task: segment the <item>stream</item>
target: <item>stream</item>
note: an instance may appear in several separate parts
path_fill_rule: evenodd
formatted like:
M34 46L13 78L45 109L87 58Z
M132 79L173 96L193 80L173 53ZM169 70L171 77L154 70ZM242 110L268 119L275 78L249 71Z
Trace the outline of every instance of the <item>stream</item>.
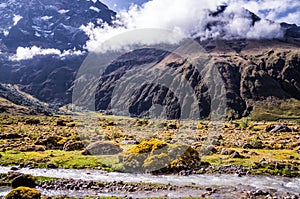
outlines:
M220 189L227 187L227 191L231 188L249 190L272 190L278 193L284 193L288 192L292 194L300 194L300 178L291 178L271 176L244 176L240 177L232 175L211 175L207 174L199 175L182 176L172 175L157 175L159 176L144 174L121 173L113 172L109 172L98 170L91 170L61 169L35 169L23 168L17 171L26 174L30 174L36 176L40 176L58 178L63 178L90 181L101 181L108 182L119 181L137 183L141 182L148 183L177 185L178 186L188 186L211 187L220 187ZM162 191L154 193L149 193L143 192L134 194L133 197L164 197L175 198L179 196L182 197L196 197L203 193L203 190L192 189L194 190L188 189L180 189L180 191L172 190L174 191ZM89 195L96 196L124 196L125 193L98 193L94 191L86 191L82 192L78 191L52 190L45 190L39 189L42 193L42 194L51 196L64 195L82 197ZM11 189L7 187L0 187L0 197L6 195ZM6 174L11 171L11 167L0 167L0 173ZM215 194L212 198L224 198ZM130 194L125 194L125 195L130 196Z

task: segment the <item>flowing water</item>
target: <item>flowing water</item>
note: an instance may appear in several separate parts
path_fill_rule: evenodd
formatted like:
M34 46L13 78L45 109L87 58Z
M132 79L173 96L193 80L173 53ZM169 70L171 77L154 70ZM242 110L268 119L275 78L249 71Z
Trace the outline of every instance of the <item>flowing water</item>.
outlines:
M244 176L240 177L231 175L210 175L206 174L202 175L178 176L172 175L159 175L159 176L144 174L121 173L113 172L108 172L97 170L87 170L65 169L34 169L24 168L17 171L26 174L31 174L35 176L40 176L58 178L70 178L80 180L106 181L107 182L120 181L137 183L141 182L163 184L168 184L181 186L222 187L251 188L251 190L275 190L279 193L283 193L287 192L295 194L300 193L300 178L295 178L256 176ZM190 190L183 190L179 193L175 191L171 192L162 191L158 193L153 193L149 195L151 193L141 193L141 196L133 195L136 197L162 197L166 196L171 198L179 194L183 197L192 196L199 196L200 192L199 190L193 190L196 192L191 194ZM81 196L90 195L109 196L113 193L91 193L84 192L76 191L78 192L70 191L57 191L55 190L51 191L41 190L44 195L56 195ZM0 188L0 196L6 195L10 188ZM9 167L0 167L0 173L8 173L11 168ZM118 196L118 194L114 194L112 195Z

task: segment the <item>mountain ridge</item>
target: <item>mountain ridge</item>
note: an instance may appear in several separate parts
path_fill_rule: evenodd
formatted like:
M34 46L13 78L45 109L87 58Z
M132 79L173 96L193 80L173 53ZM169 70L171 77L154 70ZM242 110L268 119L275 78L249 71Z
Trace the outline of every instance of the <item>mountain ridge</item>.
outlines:
M40 1L36 0L30 1L32 5L29 9L25 9L29 1L20 1L6 0L0 7L0 14L6 16L0 28L0 82L19 85L22 90L38 98L38 99L57 106L62 106L72 102L72 91L77 72L88 54L84 46L88 39L88 37L80 26L92 23L96 26L101 26L105 23L112 24L113 19L117 14L113 11L109 10L107 6L98 1L71 1L67 0L59 1L54 0L48 1ZM263 92L256 93L252 90L249 97L241 84L235 77L245 75L246 82L253 84L252 89L256 88L255 81L264 82L269 81L274 82L269 86L275 86L280 94L279 98L294 98L299 99L299 95L293 95L291 91L298 93L299 78L285 79L285 71L292 69L281 65L281 62L285 64L292 63L294 74L299 74L299 65L300 27L293 24L280 23L285 35L281 38L273 39L209 39L198 42L213 58L220 60L217 67L225 71L224 80L228 85L229 107L233 113L229 118L237 118L248 115L252 108L250 100L264 100ZM54 48L62 51L82 51L81 55L71 54L64 56L57 54L36 55L32 59L22 60L11 60L18 47L31 47L36 46L40 48ZM115 69L114 74L110 71L106 71L111 78L126 73L128 68L137 66L149 58L146 51L138 56L133 51L127 59L119 59L119 66ZM111 91L114 81L103 81L102 76L97 92L96 107L100 110L109 108L110 99L108 95ZM197 89L199 101L209 106L209 96L200 92L202 85L198 85L200 77L193 79L188 79ZM136 102L132 102L134 115L141 116L147 111L140 107L145 105L140 101L147 96L135 95ZM261 67L268 59L268 52L273 51L283 58L279 64L277 59L273 59L274 63L269 63L270 67ZM161 104L165 105L170 103L157 94L146 92L153 98L158 97ZM220 15L227 8L221 6L214 12L210 12L212 17ZM258 57L264 57L263 61L251 62L244 60L247 54L253 55L250 59L254 60ZM175 61L175 65L179 66L184 71L188 73L195 73L190 69L186 68ZM253 24L261 19L249 11ZM290 53L297 57L293 62L285 56ZM202 107L204 117L209 116L209 109ZM207 24L207 28L213 28L216 22L212 20L210 24ZM273 76L270 71L276 71L281 77ZM154 85L148 85L144 89L152 90ZM169 92L161 87L157 89L163 93ZM235 59L245 61L236 63L231 62ZM259 74L252 78L252 73ZM172 116L179 115L174 111ZM136 63L136 57L141 63ZM249 62L253 69L249 69ZM271 92L270 96L277 95ZM102 96L101 91L107 95ZM246 73L243 68L248 68ZM105 101L104 105L99 103ZM280 52L281 48L285 52Z

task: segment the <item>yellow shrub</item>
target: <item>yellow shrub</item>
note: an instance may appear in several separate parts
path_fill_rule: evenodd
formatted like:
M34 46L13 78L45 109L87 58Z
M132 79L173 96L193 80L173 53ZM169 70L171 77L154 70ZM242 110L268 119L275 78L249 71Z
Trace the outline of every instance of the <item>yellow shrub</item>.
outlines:
M129 150L130 153L149 153L155 150L161 149L167 145L167 143L163 141L155 139L151 139L151 140L142 142L138 145L134 147Z
M41 193L38 191L34 189L26 187L19 187L17 188L12 190L5 198L6 199L40 199L41 197Z

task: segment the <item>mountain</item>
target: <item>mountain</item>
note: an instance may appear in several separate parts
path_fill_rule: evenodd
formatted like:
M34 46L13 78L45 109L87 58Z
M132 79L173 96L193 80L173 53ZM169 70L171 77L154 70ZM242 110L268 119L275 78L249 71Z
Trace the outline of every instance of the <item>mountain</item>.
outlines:
M38 114L49 115L57 113L60 113L60 111L50 106L45 103L41 102L35 98L19 90L20 89L16 86L5 84L0 84L0 113L20 114L23 115L34 115Z
M104 22L111 25L116 13L97 0L11 0L4 0L0 5L0 13L3 18L0 27L0 83L17 85L23 91L32 95L38 99L59 107L72 102L72 91L77 71L88 54L84 46L89 38L80 27L91 23L95 26L102 26ZM300 27L290 24L282 23L281 26L284 32L284 37L276 39L233 39L229 40L221 39L209 39L202 41L196 39L211 56L210 67L217 67L225 83L228 112L228 118L233 119L248 115L255 106L256 102L266 100L271 97L279 100L292 99L300 100L300 72L299 65ZM99 79L96 95L96 110L105 110L111 108L112 95L116 84L127 72L147 63L162 63L180 73L194 90L197 98L201 117L207 117L210 113L211 99L201 76L194 66L185 60L168 58L169 53L152 49L146 48L132 52L120 57L108 66L106 71ZM145 116L152 105L157 104L168 107L168 117L178 119L180 110L173 93L167 88L160 85L146 84L135 90L130 102L130 112L136 116ZM64 56L54 53L43 53L33 58L24 60L12 59L19 47L27 48L34 46L43 49L53 49L62 52L69 52ZM225 25L216 18L226 10L226 6L221 6L209 13L211 20L206 26L207 31L217 26ZM258 16L249 12L253 25L261 20ZM136 78L140 77L137 72ZM84 89L89 90L88 86Z
M72 49L82 49L88 38L80 28L83 25L87 25L89 22L99 26L104 22L110 24L112 17L114 17L116 13L108 9L107 6L96 0L77 0L73 1L69 0L63 0L59 1L55 0L3 0L0 7L1 20L0 31L1 31L0 38L4 44L10 51L14 51L18 46L27 47L36 45L43 48L53 48L61 50Z
M108 9L108 7L97 0L64 0L60 1L54 0L3 0L0 5L0 13L2 17L0 28L0 82L20 85L20 89L35 96L41 100L59 105L71 102L71 98L69 90L75 77L76 72L87 54L82 48L88 39L81 26L91 23L96 26L100 26L104 23L110 24L116 13ZM72 52L79 51L79 54L72 54L62 57L55 54L35 56L34 59L22 60L11 60L10 58L15 54L18 47L31 47L36 46L41 49L52 49L64 52Z
M225 89L226 100L228 110L227 115L227 119L234 119L244 116L248 116L255 106L257 102L265 101L272 97L274 103L278 100L296 99L300 101L300 50L298 45L289 44L282 41L270 40L248 40L222 41L203 42L203 46L210 49L211 58L202 71L208 71L212 68L217 68L221 76ZM173 70L183 78L169 80L169 84L184 85L186 84L193 89L197 98L200 117L207 118L211 112L211 94L208 90L208 85L200 71L197 70L196 65L186 59L180 58L173 58L167 53L152 49L141 49L132 52L121 57L110 65L99 81L96 96L96 110L103 110L110 109L112 98L116 95L115 91L119 81L122 83L127 84L123 77L129 79L132 77L125 77L128 72L137 70L144 65L148 63L153 63L153 68L157 67L162 70ZM120 101L120 103L128 103L129 111L132 116L147 116L152 105L156 104L168 107L166 115L170 118L182 118L179 100L171 90L158 84L146 82L131 89L134 91L128 100ZM165 79L169 79L170 74L175 72L167 72L161 73L157 72L156 78L161 80ZM181 107L188 107L189 100L187 95L183 97ZM138 73L134 73L134 79L145 79L144 74ZM215 99L222 98L222 96L215 96ZM141 56L144 60L141 62Z

